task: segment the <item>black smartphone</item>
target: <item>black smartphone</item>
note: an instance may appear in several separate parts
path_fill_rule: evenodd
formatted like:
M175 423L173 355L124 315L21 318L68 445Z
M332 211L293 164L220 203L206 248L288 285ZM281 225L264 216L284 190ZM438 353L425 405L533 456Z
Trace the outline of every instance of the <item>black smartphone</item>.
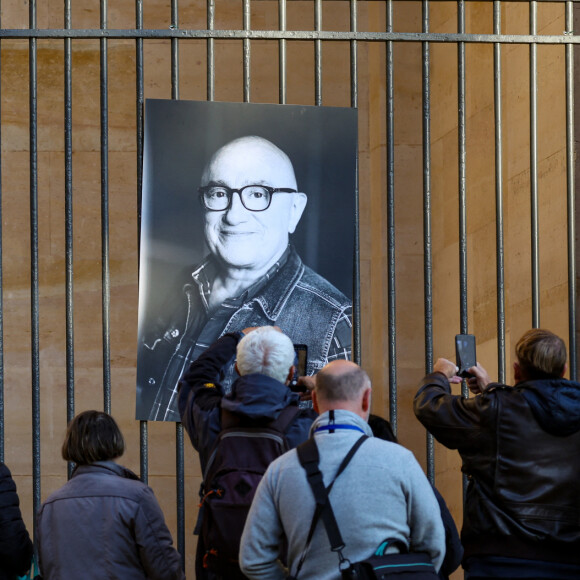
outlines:
M475 336L470 334L460 334L455 336L456 356L456 363L459 368L458 375L464 378L469 378L474 376L468 372L469 368L476 366L477 362L476 355L476 345Z
M298 386L298 377L306 375L307 359L307 344L294 344L295 357L294 362L295 371L289 385L291 390L297 392L303 392L304 388Z

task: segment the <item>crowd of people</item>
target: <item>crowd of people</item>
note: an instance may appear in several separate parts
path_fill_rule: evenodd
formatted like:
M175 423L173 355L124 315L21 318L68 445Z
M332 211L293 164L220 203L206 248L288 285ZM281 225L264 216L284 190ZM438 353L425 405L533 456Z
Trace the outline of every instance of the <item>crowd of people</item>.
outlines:
M461 382L455 362L440 358L422 382L413 402L416 417L442 445L459 451L467 481L461 538L441 494L431 485L411 452L398 444L388 421L371 414L372 388L368 374L354 362L336 359L312 377L302 377L298 391L288 388L295 374L294 343L276 327L266 326L225 334L192 363L180 381L178 405L185 429L199 455L204 480L199 514L196 576L198 580L387 578L385 569L408 566L404 579L448 578L461 564L466 580L490 579L567 580L580 578L580 384L566 379L565 342L547 330L531 329L517 342L513 387L493 382L479 362L469 370L470 398L452 394L452 385ZM62 448L62 457L76 466L69 481L45 500L37 515L35 549L40 577L47 580L104 578L170 580L184 579L183 565L152 489L117 461L125 450L124 439L114 419L101 411L84 411L70 421ZM7 467L0 463L0 579L14 579L28 573L34 548L22 519L15 484ZM239 377L226 395L220 381L220 370L235 356Z

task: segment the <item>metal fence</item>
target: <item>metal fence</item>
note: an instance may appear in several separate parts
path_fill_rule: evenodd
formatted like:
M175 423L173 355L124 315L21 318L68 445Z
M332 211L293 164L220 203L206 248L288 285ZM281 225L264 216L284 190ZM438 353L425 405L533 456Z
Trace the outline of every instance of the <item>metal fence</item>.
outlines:
M180 69L180 44L192 40L205 41L206 98L213 101L216 95L216 42L240 40L244 103L252 101L252 74L253 42L267 40L278 44L278 103L287 104L288 84L287 50L292 43L311 42L314 52L314 102L309 104L323 105L324 49L330 42L349 46L350 106L358 107L360 45L380 43L385 52L386 119L375 119L384 125L386 133L386 177L387 237L389 400L391 421L397 428L397 352L395 178L397 168L394 120L395 86L394 46L404 43L420 43L422 52L422 116L424 275L425 369L429 371L433 364L433 274L431 200L431 51L434 44L453 44L457 49L457 103L458 155L460 331L468 333L468 300L466 207L467 199L466 76L466 46L480 44L493 46L495 142L496 258L498 372L500 381L506 381L505 305L503 195L504 180L502 103L503 99L502 51L512 44L529 47L529 128L530 150L530 180L532 277L531 282L532 326L540 326L540 290L538 216L538 46L560 44L565 52L566 98L566 145L568 292L570 377L577 378L575 183L574 66L574 47L580 40L573 32L575 0L557 3L565 14L565 30L558 35L538 33L538 6L557 2L520 1L529 8L529 32L518 34L502 34L502 10L508 3L499 0L480 3L493 5L493 31L485 34L466 32L466 9L470 1L447 2L455 7L457 16L456 32L431 32L430 13L437 0L414 2L421 10L421 31L396 30L397 11L414 3L391 0L336 0L333 5L349 4L349 30L326 30L323 25L323 9L328 0L243 0L234 4L240 9L242 27L226 30L215 25L219 2L208 0L204 7L206 29L181 28L180 12L187 3L170 0L170 27L144 27L145 0L135 0L134 28L115 28L109 17L109 2L100 0L100 26L93 28L73 28L73 7L70 0L64 0L64 28L37 28L38 6L36 0L29 0L28 28L0 28L0 41L17 40L28 43L30 210L30 337L32 385L33 504L35 514L41 502L41 410L39 274L39 220L43 219L39 208L38 141L38 59L39 43L50 39L64 42L64 172L66 283L66 401L68 421L75 415L75 361L73 283L73 131L72 108L73 52L75 43L85 40L99 40L100 161L102 280L103 409L111 412L110 246L109 195L109 142L110 42L114 40L135 41L135 89L134 107L137 150L137 198L142 185L144 102L146 95L144 46L150 41L169 41L171 56L171 98L180 99L180 82L189 71ZM182 425L176 424L177 548L185 554L184 439ZM358 16L362 6L373 3L383 7L386 26L382 32L359 30ZM357 244L355 263L357 274L355 285L354 359L361 360L360 248ZM0 316L0 458L4 458L4 363L3 316ZM278 25L273 29L253 29L252 14L267 6L269 11L276 5ZM141 478L147 482L149 475L149 423L141 421ZM306 12L313 23L311 29L289 29L286 16L289 8ZM428 477L435 479L433 440L427 439ZM3 253L10 252L5 236ZM0 294L3 288L0 261Z

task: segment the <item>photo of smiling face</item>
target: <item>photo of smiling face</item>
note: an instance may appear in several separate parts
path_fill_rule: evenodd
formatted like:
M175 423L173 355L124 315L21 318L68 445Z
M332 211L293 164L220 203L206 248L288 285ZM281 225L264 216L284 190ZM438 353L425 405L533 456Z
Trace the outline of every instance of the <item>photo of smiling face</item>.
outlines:
M352 304L355 247L357 152L357 110L349 108L291 105L148 99L145 111L141 227L136 413L138 420L180 421L176 395L180 376L205 348L225 332L241 330L250 325L277 324L297 344L309 344L308 372L314 372L328 358L349 358L351 350ZM236 374L232 367L223 371L223 390L228 391ZM329 309L339 308L340 314L327 315Z
M214 211L205 208L204 221L205 240L211 252L228 269L251 269L257 272L266 272L283 254L289 242L289 234L293 233L306 205L307 198L304 193L297 191L297 184L291 161L286 154L268 140L254 136L238 138L227 144L216 152L208 164L202 176L200 191L212 186L224 187L216 194L222 197L230 195L226 209ZM263 195L270 196L269 192L260 192L246 187L251 185L264 186L274 189L267 209L255 212L245 206L258 209ZM245 205L241 200L244 195Z

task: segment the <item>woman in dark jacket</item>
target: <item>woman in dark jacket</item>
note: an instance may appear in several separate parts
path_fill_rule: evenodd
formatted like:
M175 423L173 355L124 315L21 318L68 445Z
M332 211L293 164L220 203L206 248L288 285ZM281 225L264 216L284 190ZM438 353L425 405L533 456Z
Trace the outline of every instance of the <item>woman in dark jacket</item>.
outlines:
M4 463L0 463L0 580L12 580L18 576L23 575L30 569L33 551L33 545L22 519L16 487L9 469Z
M172 539L153 491L139 480L135 474L112 461L123 454L125 446L122 434L112 417L99 411L86 411L73 419L69 425L62 450L63 459L77 463L72 477L63 487L51 495L43 504L38 515L37 538L39 566L43 580L77 579L90 580L114 579L123 580L184 580L181 558L172 545Z

